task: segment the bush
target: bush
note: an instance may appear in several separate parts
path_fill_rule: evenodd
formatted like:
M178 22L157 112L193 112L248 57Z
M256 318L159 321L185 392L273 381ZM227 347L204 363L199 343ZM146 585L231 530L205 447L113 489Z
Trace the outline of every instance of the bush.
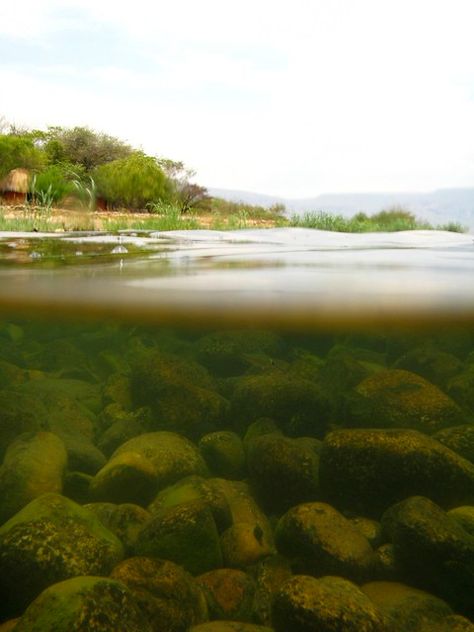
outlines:
M145 209L149 203L169 200L172 192L169 180L160 167L156 159L139 152L135 152L128 157L105 164L97 168L93 175L97 188L98 195L104 199L113 207L124 207L134 209Z
M32 181L31 188L31 195L35 198L43 198L47 195L51 200L52 203L57 203L67 195L71 193L72 189L71 183L68 179L66 174L61 166L51 166L35 175Z
M0 178L2 178L15 168L40 169L45 165L45 157L43 152L35 146L33 139L27 135L23 136L9 135L0 135Z

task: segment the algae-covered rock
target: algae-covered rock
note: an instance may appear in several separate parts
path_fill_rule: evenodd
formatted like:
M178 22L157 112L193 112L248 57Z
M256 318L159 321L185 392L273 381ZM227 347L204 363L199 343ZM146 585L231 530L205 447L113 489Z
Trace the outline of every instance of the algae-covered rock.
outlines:
M421 376L427 380L443 389L445 389L450 379L462 371L463 365L460 359L451 353L438 349L433 343L423 345L409 350L400 357L393 366L397 369L403 369L412 372Z
M319 495L319 454L321 442L313 438L305 438L291 439L278 434L266 434L255 439L249 443L247 457L250 479L264 506L277 511L284 511L295 504L318 499Z
M278 335L272 332L253 330L231 330L214 332L201 337L195 344L198 361L218 377L228 377L242 374L252 365L248 355L261 354L275 357L281 355L284 346Z
M361 516L350 518L351 524L368 540L372 547L377 547L381 545L383 541L383 536L380 522Z
M126 552L129 553L133 550L138 534L144 526L151 518L151 514L143 508L137 505L127 503L118 505L111 503L92 503L85 505L85 509L92 511L106 528L116 535L123 544Z
M290 564L286 558L280 555L276 554L267 557L261 560L254 566L249 569L255 579L256 583L255 603L254 607L256 620L265 625L271 626L271 610L274 597L284 582L286 582L292 575Z
M9 447L5 455L3 463L0 469L0 523L4 522L35 498L49 492L61 493L63 485L63 477L67 462L67 454L62 440L54 434L47 432L21 434Z
M254 603L256 586L252 577L243 571L235 569L223 568L210 571L197 578L198 585L202 588L206 598L209 610L209 616L211 620L226 620L252 622L254 618Z
M254 375L238 378L231 402L233 418L239 426L247 427L250 423L262 417L268 417L274 419L283 430L290 436L305 435L318 437L323 436L327 426L328 416L327 400L321 389L315 383L280 373L271 373L263 375Z
M415 585L441 596L462 613L470 616L474 616L474 602L472 598L474 591L474 537L466 531L450 516L428 498L418 497L411 497L395 505L386 511L382 519L382 523L384 530L393 544L395 557L407 576Z
M122 445L131 439L149 431L152 424L149 419L150 413L148 409L141 408L131 411L124 410L119 404L108 404L101 413L101 423L106 426L105 430L101 433L97 441L97 446L103 453L109 457Z
M253 624L231 621L225 621L221 620L206 623L190 628L190 632L274 632L271 628Z
M17 615L46 587L64 579L86 574L106 575L123 558L123 546L116 536L106 529L94 514L68 499L57 494L50 493L35 499L0 528L0 598L6 614Z
M29 395L19 392L11 390L0 390L0 458L3 458L5 451L13 440L22 433L29 432L36 432L42 430L46 430L48 426L48 415L47 410L42 402Z
M76 471L88 474L93 475L106 464L106 459L103 453L93 444L91 440L81 434L61 433L59 435L64 444L67 452L68 464L69 471Z
M452 610L446 602L431 594L401 583L381 581L364 584L361 589L378 608L385 618L391 632L420 632L421 628L428 630L428 624L434 625L442 621L448 616L452 614Z
M289 558L295 571L299 573L314 575L328 574L339 575L357 580L370 577L375 561L373 550L368 541L345 517L332 507L324 503L315 503L299 504L289 510L278 522L275 533L276 544L279 552Z
M396 582L401 580L404 575L403 569L396 557L393 544L389 543L385 543L377 548L375 552L376 559L374 575L375 578L381 581L385 581Z
M132 557L122 562L114 568L110 577L126 585L132 594L139 608L146 616L153 630L157 632L187 632L188 627L208 620L208 613L206 599L198 584L191 575L178 565L168 561L143 557Z
M267 434L279 434L283 437L283 434L274 420L270 418L263 417L251 423L246 430L243 439L243 443L244 451L247 453L250 446L254 439Z
M24 384L21 388L22 392L35 396L45 402L49 408L49 403L54 401L54 399L63 396L73 400L79 403L89 411L95 414L99 413L102 407L102 398L99 386L82 380L47 377L43 379L30 381Z
M221 546L225 567L245 568L274 553L273 533L268 520L251 495L248 485L242 482L235 482L222 479L212 479L212 485L225 495L230 511L233 524L221 534Z
M368 377L358 384L353 391L349 404L349 423L356 426L374 428L412 428L428 434L433 433L446 427L462 424L465 419L465 414L453 400L436 386L420 376L405 370L394 369L380 371Z
M133 401L140 406L149 405L154 413L155 428L174 430L192 438L196 438L207 432L217 430L224 425L229 405L226 399L217 393L215 383L204 367L193 361L169 354L155 352L144 355L136 364L131 375L131 385Z
M172 561L182 566L192 574L200 574L218 567L222 566L222 555L219 542L219 534L211 510L204 503L197 501L192 501L158 511L138 534L135 545L135 554L139 556L156 557Z
M457 507L447 512L448 516L452 518L467 532L474 537L474 504L469 506L463 506Z
M131 439L117 449L108 462L96 475L91 485L91 491L97 500L121 503L128 502L145 505L149 503L158 491L190 474L207 475L207 467L197 448L186 438L174 433L163 431L161 432L147 433Z
M189 476L182 479L176 483L162 490L148 507L149 510L153 515L161 510L173 507L188 502L198 500L210 508L219 531L224 530L231 526L232 520L229 504L223 491L220 487L219 480L213 479L208 479L198 476Z
M68 498L80 504L91 502L90 491L90 485L92 480L92 476L83 472L71 471L73 472L67 471L64 477L62 494Z
M464 424L464 425L448 428L440 431L432 437L464 458L474 463L474 424Z
M237 480L241 479L245 473L245 456L242 441L236 433L229 431L219 431L204 435L200 440L198 444L200 451L208 466L212 474L215 476Z
M386 632L383 617L371 600L354 584L344 579L337 577L323 577L319 579L302 575L297 575L285 582L276 595L273 607L273 625L276 632Z
M336 506L376 518L390 505L410 495L425 495L447 508L470 503L474 498L474 469L473 465L432 438L413 430L378 430L354 429L334 431L326 436L321 450L319 475L321 492L324 498Z
M81 576L54 584L41 593L28 608L15 628L16 632L86 632L115 632L122 630L129 632L152 632L153 628L139 609L131 593L124 584L104 577Z
M447 394L462 406L471 411L474 411L474 364L470 364L465 370L452 377L447 386Z

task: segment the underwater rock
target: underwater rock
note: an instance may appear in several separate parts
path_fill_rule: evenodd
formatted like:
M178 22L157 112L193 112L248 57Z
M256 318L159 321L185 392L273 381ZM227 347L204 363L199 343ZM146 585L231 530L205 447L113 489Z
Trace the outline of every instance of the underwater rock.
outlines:
M135 545L135 554L139 556L162 558L183 566L186 570L194 575L200 574L218 567L222 566L222 555L219 542L219 534L211 511L204 503L197 501L191 501L172 507L163 509L154 514L151 519L138 534Z
M186 476L193 474L206 476L209 471L196 446L184 437L174 433L163 431L161 432L147 433L131 439L117 449L108 462L95 476L91 485L91 491L97 501L122 503L129 502L146 506L160 490Z
M19 632L91 632L116 632L121 629L130 632L153 632L153 628L139 609L131 593L124 584L104 577L81 576L54 584L42 592L28 608L21 618L15 630Z
M360 588L377 607L386 619L390 632L420 632L420 628L428 630L428 626L437 624L452 614L452 610L447 603L431 594L404 584L395 582L378 581L365 584Z
M256 618L261 624L271 626L271 608L275 595L283 583L287 581L292 575L290 564L286 558L280 555L276 554L267 557L261 560L254 566L248 569L255 579L257 585L256 589L254 609Z
M81 434L57 433L63 442L67 452L68 464L69 471L77 471L92 475L96 474L106 463L106 457L88 438Z
M474 537L462 528L459 523L428 498L415 496L398 503L386 511L382 519L383 530L393 544L395 557L410 582L419 587L440 596L461 613L470 616L474 616L474 601L472 597L474 593Z
M221 534L221 547L225 566L235 568L245 568L256 563L261 559L275 552L272 531L268 520L255 501L250 492L248 485L242 482L236 482L223 479L212 479L212 485L223 493L227 501L231 513L232 525Z
M132 411L126 411L118 404L108 404L101 413L101 425L105 422L106 428L100 435L97 444L98 448L109 457L124 443L133 438L150 431L149 414L149 410L142 408Z
M383 541L383 536L380 522L362 516L358 516L349 519L350 523L368 540L371 546L375 548L381 545Z
M61 493L63 486L63 477L67 462L67 454L62 440L54 434L47 432L21 434L7 449L2 466L0 468L0 524L6 521L31 501L41 495L50 492Z
M371 600L354 583L338 577L323 577L319 579L302 575L297 575L285 582L275 597L272 616L275 632L335 632L339 630L346 632L386 632L383 617Z
M252 622L254 618L254 603L256 587L255 582L251 576L244 572L236 569L223 568L210 571L196 578L197 583L203 590L208 606L210 620L227 620L247 622Z
M186 502L198 500L210 508L217 526L219 532L231 526L232 520L230 508L226 497L220 486L219 479L206 479L202 477L192 475L184 478L174 484L162 490L148 507L149 510L153 515L161 510L179 505Z
M230 621L215 621L191 627L189 632L273 632L273 629L263 626L246 623Z
M35 400L35 398L20 392L9 390L0 390L0 458L3 458L6 450L12 441L18 436L26 432L35 432L48 429L48 413L46 408L42 402Z
M414 430L392 430L348 429L330 432L323 442L320 458L319 478L322 497L337 507L377 518L390 505L411 495L423 495L448 508L470 503L474 498L474 465L431 438Z
M457 426L445 429L440 431L432 437L464 458L474 463L474 424L464 424L466 425Z
M33 396L47 402L54 402L55 398L63 396L76 402L95 415L99 413L103 405L102 398L99 386L85 381L76 379L56 378L47 377L43 379L30 381L24 384L20 389L25 393Z
M320 437L324 435L328 419L328 402L326 396L319 387L310 381L279 373L272 373L263 375L254 375L238 378L231 401L231 411L237 427L245 428L251 423L262 417L267 417L275 420L280 428L287 434L291 436L299 436L304 435Z
M65 579L81 575L107 575L110 571L123 557L123 546L116 536L106 529L94 514L68 499L57 494L44 494L30 503L0 528L0 599L6 616L18 615L47 586Z
M131 553L134 547L138 534L144 526L151 518L151 514L143 508L137 505L127 503L118 505L111 503L89 503L83 507L94 513L108 530L115 534L124 546L126 553Z
M168 561L143 557L132 557L122 562L112 570L111 577L127 586L134 598L141 612L145 614L153 632L187 632L190 626L209 620L206 599L198 584L191 575L178 565Z
M19 385L23 383L27 378L28 374L25 370L12 363L5 360L0 359L0 384L2 384L3 388L14 388Z
M258 354L276 357L281 355L284 347L281 338L276 334L268 331L248 330L231 330L214 332L201 337L195 344L196 353L198 361L218 377L229 377L243 374L251 365L247 355Z
M242 441L236 433L229 431L219 431L204 435L199 441L198 446L203 457L207 464L212 475L233 480L239 480L244 476L245 470L245 456Z
M402 580L404 574L400 563L396 560L393 544L389 543L386 543L377 548L375 552L376 560L374 574L374 576L377 580L395 582Z
M321 442L313 438L303 438L291 439L278 434L266 434L249 442L247 457L250 481L256 490L263 505L270 510L285 511L290 507L299 503L319 499L319 454Z
M427 344L411 349L398 358L392 367L395 369L402 369L419 375L444 390L451 378L463 370L463 363L454 355L438 349L432 344Z
M474 365L470 364L466 370L454 376L449 382L447 388L447 393L459 404L474 413Z
M207 432L211 432L223 427L228 413L229 404L227 400L217 393L216 384L205 368L192 360L158 352L146 354L136 365L131 374L132 397L135 404L141 406L150 405L154 416L155 429L170 429L195 439Z
M277 434L284 436L276 423L273 419L263 417L251 423L247 428L243 438L243 445L245 453L248 453L248 450L253 440L261 436L268 434Z
M369 428L411 428L428 434L432 434L446 427L462 424L465 420L465 414L457 404L437 387L420 376L405 370L394 369L380 371L360 382L351 393L348 402L348 425Z
M121 373L115 373L109 376L103 388L103 399L105 405L111 404L117 404L125 410L129 410L132 406L132 399L130 379L128 376Z
M340 575L357 581L370 577L373 572L375 560L374 552L367 539L345 517L332 507L324 503L304 503L293 507L279 520L275 532L275 538L278 551L290 559L294 571L301 574L316 575Z
M447 512L448 516L452 518L467 532L474 537L474 505L469 506L463 506L457 507Z

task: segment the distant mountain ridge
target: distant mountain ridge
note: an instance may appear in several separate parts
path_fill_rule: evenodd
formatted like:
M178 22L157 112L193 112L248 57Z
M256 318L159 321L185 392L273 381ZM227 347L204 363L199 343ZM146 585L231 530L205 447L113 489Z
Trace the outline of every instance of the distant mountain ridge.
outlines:
M400 206L412 212L418 217L434 224L444 224L451 221L458 222L474 231L474 188L449 188L435 190L431 192L397 193L361 193L323 194L313 198L291 199L249 192L214 188L209 188L209 193L214 196L223 198L232 201L241 202L269 207L274 204L280 203L285 205L288 213L295 213L300 214L310 211L324 211L340 214L344 216L351 216L360 211L372 214L384 209Z

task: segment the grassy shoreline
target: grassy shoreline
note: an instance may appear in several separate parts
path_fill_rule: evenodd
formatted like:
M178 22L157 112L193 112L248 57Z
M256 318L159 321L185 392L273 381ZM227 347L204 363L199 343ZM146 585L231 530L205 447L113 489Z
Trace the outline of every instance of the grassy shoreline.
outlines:
M250 228L298 227L340 232L360 233L365 232L389 232L411 230L445 230L459 233L468 232L467 228L455 222L434 226L401 209L387 210L370 216L360 213L350 218L320 211L289 217L269 211L267 215L261 212L253 213L251 208L242 207L236 212L198 211L182 214L173 207L169 207L166 213L157 214L122 211L92 211L24 206L0 206L0 231L44 232L91 231L116 232L120 230L141 230L160 231L197 229L230 230Z

